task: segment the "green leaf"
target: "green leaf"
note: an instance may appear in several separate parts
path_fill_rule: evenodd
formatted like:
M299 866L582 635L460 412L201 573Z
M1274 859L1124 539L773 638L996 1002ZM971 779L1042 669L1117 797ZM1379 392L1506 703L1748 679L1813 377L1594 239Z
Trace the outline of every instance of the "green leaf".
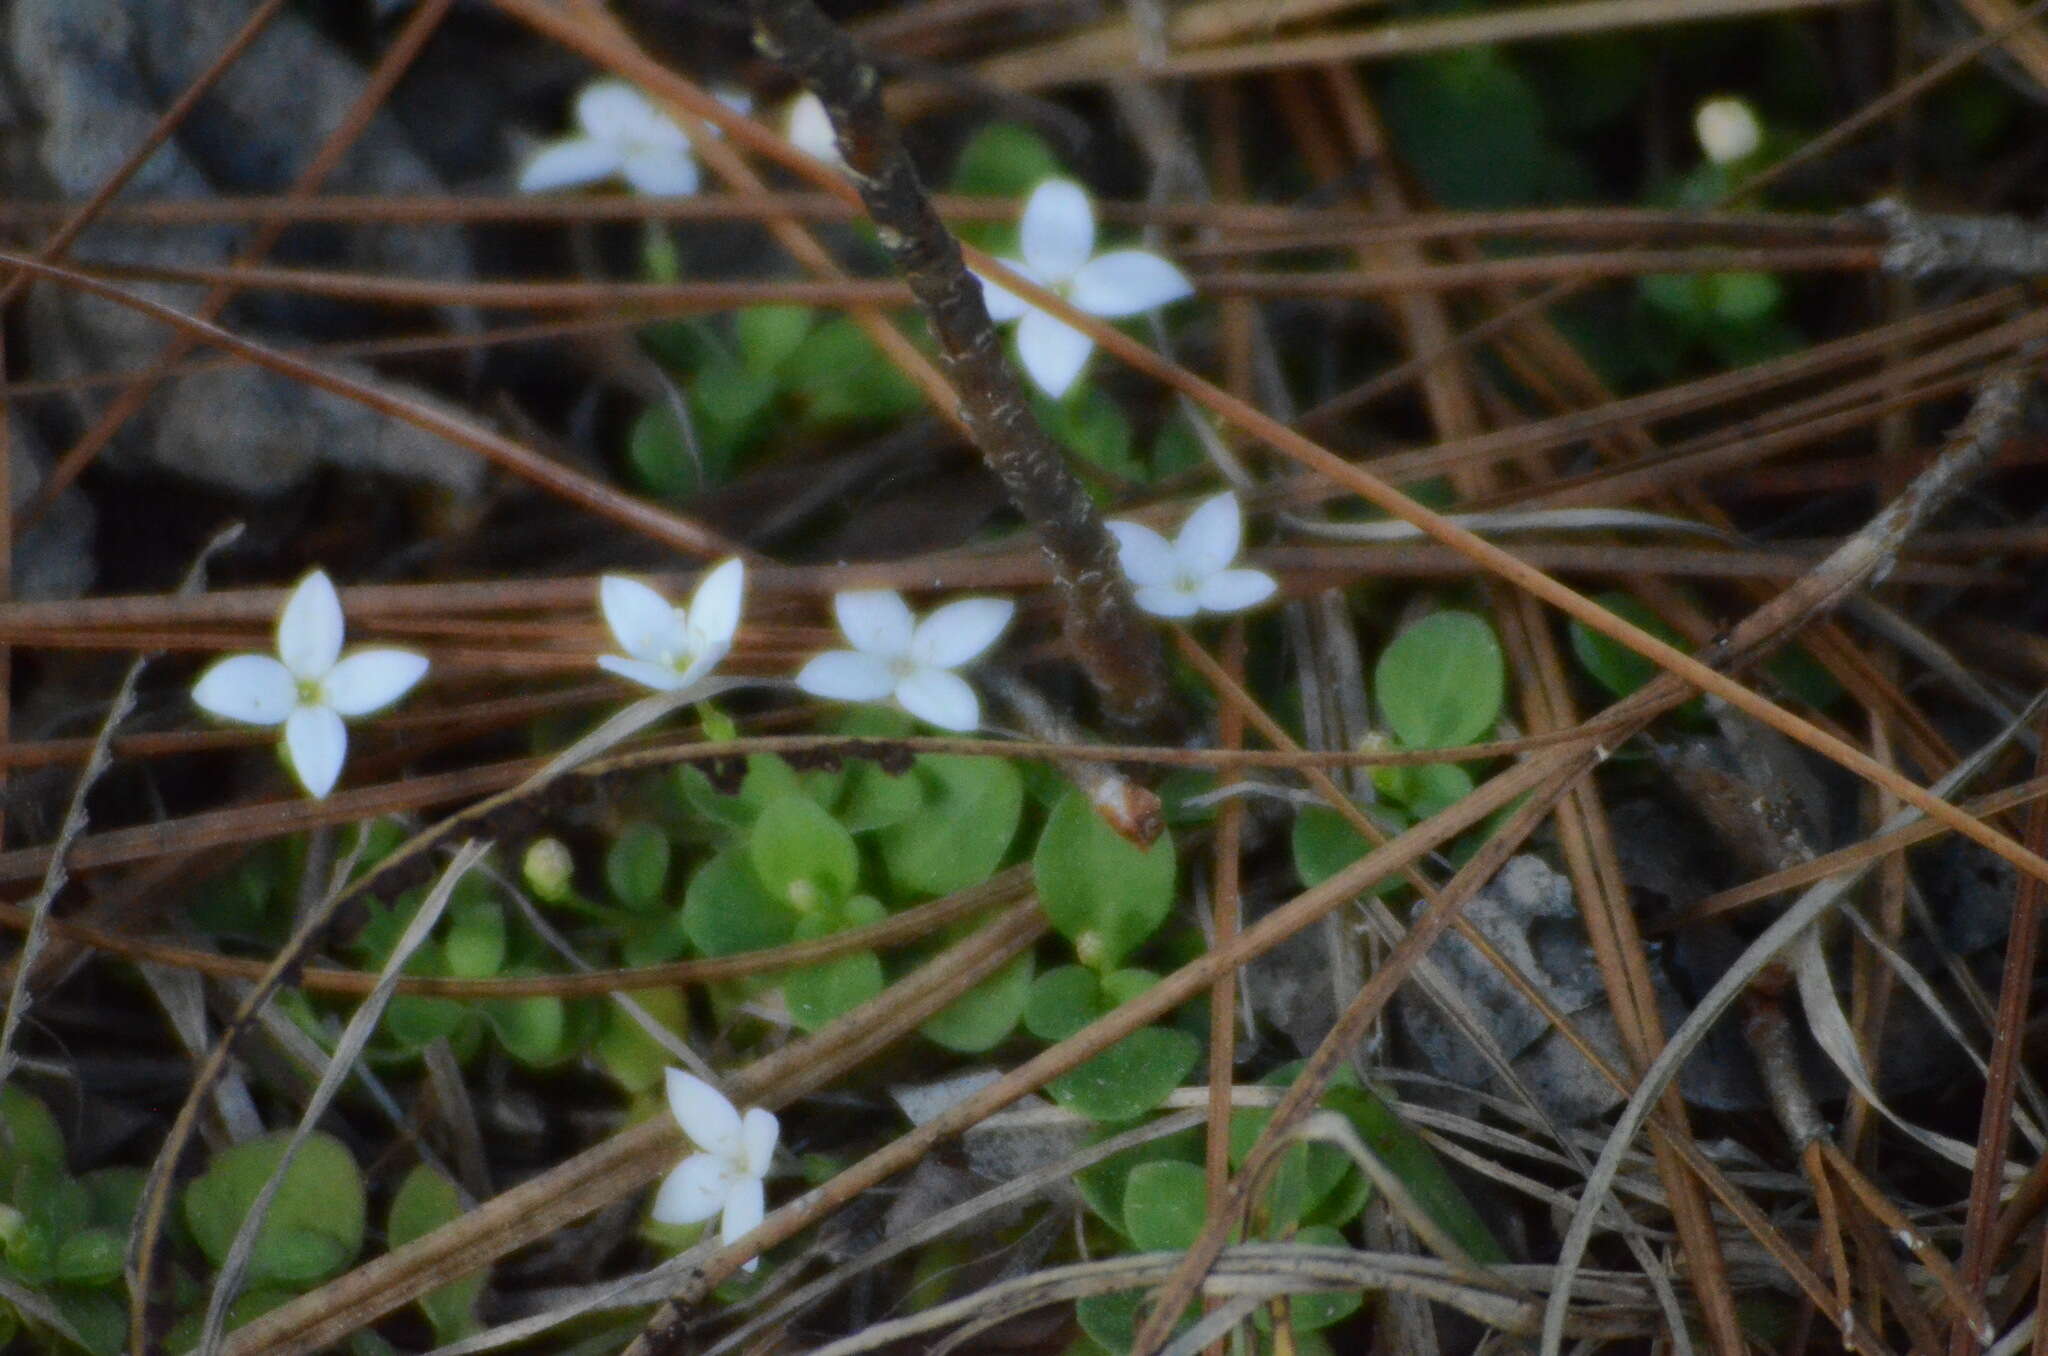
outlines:
M1200 1042L1186 1033L1160 1026L1138 1030L1049 1084L1046 1090L1060 1105L1090 1119L1115 1123L1133 1120L1158 1106L1179 1085L1200 1058Z
M1400 150L1433 195L1443 206L1474 209L1526 205L1535 200L1547 170L1544 110L1533 89L1505 54L1491 47L1476 47L1399 62L1384 83L1384 109Z
M416 1051L438 1039L451 1038L471 1015L465 1005L452 999L411 994L395 995L387 1008L381 1025L383 1033L405 1051Z
M66 1288L57 1291L49 1297L59 1313L84 1342L87 1350L95 1356L118 1356L124 1350L127 1331L127 1312L125 1304L106 1291ZM231 1310L230 1323L232 1327L239 1305Z
M1033 858L1034 875L1041 902L1053 926L1072 941L1082 962L1102 971L1110 970L1157 929L1172 906L1176 868L1172 834L1164 834L1148 849L1140 849L1117 834L1096 815L1084 795L1072 791L1052 811Z
M0 1087L0 1123L4 1123L4 1134L0 1134L0 1182L11 1181L20 1165L34 1163L62 1169L66 1159L66 1148L60 1128L43 1102L14 1083Z
M1126 1183L1131 1173L1144 1163L1166 1161L1200 1165L1205 1159L1204 1132L1198 1128L1183 1131L1131 1147L1077 1173L1074 1180L1085 1204L1105 1222L1120 1233L1128 1235L1123 1216Z
M1415 820L1425 819L1461 800L1474 789L1473 777L1462 767L1451 762L1383 767L1374 769L1373 782L1381 795L1406 807Z
M1206 1175L1203 1168L1191 1163L1167 1160L1141 1164L1132 1171L1126 1181L1122 1209L1124 1225L1135 1246L1142 1251L1183 1251L1193 1244L1205 1224L1207 1204Z
M675 1061L668 1051L642 1028L639 1022L619 1005L606 1003L603 1024L592 1049L601 1066L629 1093L644 1093L662 1084L664 1069ZM660 1025L682 1037L688 1030L687 1009L679 989L638 990L633 996L638 1005Z
M951 181L952 191L965 195L1000 196L1024 196L1042 180L1065 173L1048 144L1032 130L1012 123L992 123L979 130L960 152Z
M650 494L667 499L683 499L699 493L707 486L704 470L693 455L674 411L658 402L645 407L629 429L626 446L626 459L639 485Z
M1599 683L1615 696L1628 696L1659 673L1656 663L1575 619L1569 623L1570 644L1578 660ZM1607 592L1592 599L1608 611L1667 643L1684 648L1684 639L1643 601L1623 592Z
M1288 1312L1294 1329L1301 1332L1313 1332L1330 1326L1353 1314L1362 1306L1364 1295L1357 1291L1325 1291L1293 1295L1289 1303ZM1336 1229L1325 1226L1311 1226L1299 1230L1291 1241L1304 1246L1350 1247L1348 1240Z
M507 946L506 924L502 907L494 900L467 901L458 909L451 906L448 930L443 943L443 952L450 974L457 977L478 978L496 975L504 964Z
M793 1018L805 1031L814 1031L877 995L885 984L880 958L872 951L856 951L789 972L783 981L784 993ZM849 929L881 922L888 916L880 902L866 896L854 896L842 909L808 915L798 921L795 940L811 940Z
M1443 610L1406 627L1383 651L1374 674L1381 707L1395 736L1408 748L1439 748L1473 743L1491 730L1500 713L1504 692L1504 659L1491 627L1476 614Z
M1326 806L1304 806L1297 814L1291 835L1292 854L1297 873L1305 886L1319 885L1368 853L1373 845L1338 812ZM1373 883L1369 893L1384 894L1402 883L1398 874L1391 874Z
M1429 1146L1377 1096L1360 1088L1339 1085L1326 1092L1323 1105L1349 1118L1365 1143L1407 1187L1419 1206L1454 1238L1477 1262L1488 1263L1506 1261L1504 1250Z
M734 847L716 854L692 878L685 894L681 923L692 944L705 956L715 957L780 946L792 937L796 916L786 904L767 895L743 853Z
M1734 271L1704 275L1699 285L1707 306L1717 320L1736 327L1749 328L1761 324L1777 312L1783 300L1783 285L1771 274L1749 271Z
M689 805L714 823L730 827L747 827L765 806L789 794L802 794L800 778L786 761L775 755L748 755L745 773L735 794L726 794L714 788L704 773L693 767L682 768L678 775L684 798Z
M349 1151L334 1137L316 1132L304 1142L287 1171L259 1232L248 1272L250 1283L275 1282L288 1286L307 1286L339 1273L358 1254L364 1238L366 1210L362 1178ZM280 1132L238 1144L217 1154L205 1173L187 1186L183 1199L186 1222L212 1264L218 1268L256 1197L281 1160L289 1134Z
M1041 974L1032 986L1023 1015L1025 1025L1032 1035L1051 1044L1066 1039L1108 1012L1113 1006L1104 992L1101 977L1094 971L1082 965L1065 965Z
M387 1243L393 1251L460 1217L464 1208L454 1184L429 1165L421 1164L410 1170L392 1199L387 1226ZM486 1271L479 1271L424 1295L418 1302L435 1329L437 1343L446 1344L460 1340L478 1329L473 1306L487 1279Z
M574 1053L566 1036L566 1012L563 1000L550 994L524 998L488 1000L480 1006L504 1049L521 1063L529 1067L545 1067L559 1062Z
M625 826L607 850L604 865L605 878L612 896L625 907L643 912L651 912L663 907L672 849L668 836L658 825L637 820Z
M922 1034L942 1047L963 1054L983 1053L1001 1043L1015 1029L1028 1000L1035 968L1034 956L1027 952L976 986L919 1027Z
M862 833L899 823L916 813L922 802L923 794L918 779L909 772L894 776L874 764L860 762L849 765L835 814L847 832Z
M851 320L838 315L816 326L786 360L779 374L783 386L800 402L805 427L814 430L853 424L879 423L897 419L919 408L923 398L917 389Z
M111 1284L121 1276L126 1244L126 1231L109 1228L92 1228L68 1235L59 1242L53 1266L54 1277L58 1282L94 1286Z
M804 913L847 898L857 885L860 862L852 836L831 814L808 796L798 792L769 802L757 818L748 839L748 857L766 894Z
M749 371L762 376L772 375L794 353L810 330L815 317L811 308L788 305L766 305L745 308L739 311L735 321L735 329L743 362Z
M1037 402L1045 422L1059 440L1080 457L1125 480L1143 482L1146 470L1134 453L1130 422L1116 401L1096 385L1083 384L1064 400Z
M998 758L945 755L919 757L913 772L921 786L922 802L916 814L878 831L876 842L893 883L902 891L941 896L985 880L999 867L1016 833L1023 805L1023 781L1011 762Z

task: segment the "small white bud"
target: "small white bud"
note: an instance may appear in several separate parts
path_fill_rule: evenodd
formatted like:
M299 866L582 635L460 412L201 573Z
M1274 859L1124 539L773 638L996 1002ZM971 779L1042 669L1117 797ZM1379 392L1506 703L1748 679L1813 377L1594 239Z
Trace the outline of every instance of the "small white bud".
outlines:
M1744 100L1731 96L1719 96L1702 102L1695 113L1694 126L1699 143L1709 161L1718 165L1724 165L1747 158L1759 148L1762 138L1762 128L1751 106Z
M528 848L522 860L522 875L527 885L538 898L549 902L558 902L568 896L573 872L573 858L567 846L553 836L535 840Z

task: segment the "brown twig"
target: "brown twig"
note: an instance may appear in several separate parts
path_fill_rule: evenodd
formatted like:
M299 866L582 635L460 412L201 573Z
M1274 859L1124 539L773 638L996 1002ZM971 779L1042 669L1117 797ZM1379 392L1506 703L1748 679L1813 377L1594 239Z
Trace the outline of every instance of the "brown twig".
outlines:
M965 268L958 243L933 209L907 153L882 108L877 74L855 45L808 0L752 0L758 46L797 74L819 98L833 121L844 158L883 244L921 303L976 444L1045 549L1065 604L1066 633L1073 651L1115 718L1135 726L1162 716L1169 698L1163 654L1154 630L1138 612L1117 561L1116 547L1059 446L1037 423L1025 392L1006 360L985 307L981 283Z

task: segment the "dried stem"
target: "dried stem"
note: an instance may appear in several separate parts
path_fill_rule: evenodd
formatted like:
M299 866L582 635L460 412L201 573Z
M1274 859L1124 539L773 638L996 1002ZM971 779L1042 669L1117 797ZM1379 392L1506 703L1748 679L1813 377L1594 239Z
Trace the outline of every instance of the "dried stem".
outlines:
M960 397L961 411L986 462L1039 536L1064 599L1068 642L1114 718L1133 725L1148 724L1164 714L1168 692L1162 648L1137 609L1117 563L1115 545L1061 450L1035 419L1026 393L1005 359L984 302L981 284L965 267L958 243L938 216L881 104L878 75L850 40L808 0L752 0L759 47L799 76L821 100L837 132L840 149L885 248L919 300L934 333L944 368Z

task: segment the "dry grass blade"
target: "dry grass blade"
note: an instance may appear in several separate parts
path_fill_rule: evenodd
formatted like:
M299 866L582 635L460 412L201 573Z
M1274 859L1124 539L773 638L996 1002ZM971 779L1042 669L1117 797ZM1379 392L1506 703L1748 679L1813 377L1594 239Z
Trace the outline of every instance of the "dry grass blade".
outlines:
M323 1072L273 1170L250 1205L221 1264L207 1307L198 1350L202 1356L218 1356L230 1307L237 1298L267 1215L301 1146L318 1125L352 1071L382 1017L403 968L434 928L460 880L479 864L489 845L472 841L460 846L401 934L375 988L355 1012L338 1040ZM135 1333L137 1344L145 1342L144 1333ZM346 877L337 874L336 890Z

